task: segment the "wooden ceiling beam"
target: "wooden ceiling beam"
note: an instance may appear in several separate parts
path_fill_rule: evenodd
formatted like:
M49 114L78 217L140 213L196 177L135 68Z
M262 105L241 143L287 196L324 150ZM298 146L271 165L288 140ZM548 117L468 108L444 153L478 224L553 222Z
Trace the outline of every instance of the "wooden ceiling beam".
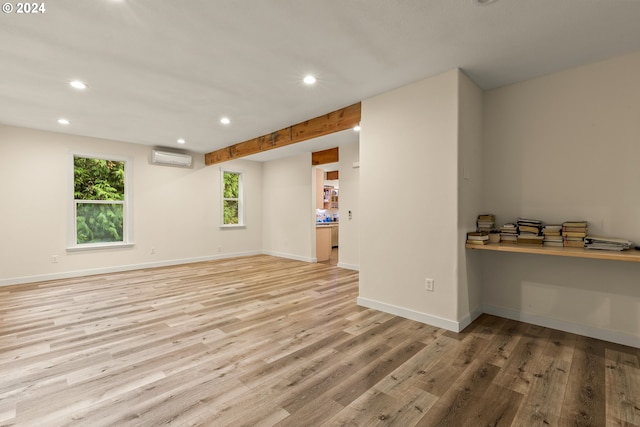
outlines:
M352 128L359 124L361 116L361 102L329 113L256 138L239 143L205 154L205 165L211 165L281 147Z
M312 165L318 165L325 164L334 163L339 161L339 147L333 148L312 153Z

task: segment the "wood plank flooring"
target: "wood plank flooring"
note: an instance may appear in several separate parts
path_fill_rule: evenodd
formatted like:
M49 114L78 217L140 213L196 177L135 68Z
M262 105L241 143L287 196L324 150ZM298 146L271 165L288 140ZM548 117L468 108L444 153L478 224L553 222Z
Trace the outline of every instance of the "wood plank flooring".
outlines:
M267 256L241 258L5 287L0 288L0 426L21 426L337 426L613 426L640 427L640 350L484 314L460 334L357 306L358 273L325 264L312 264Z

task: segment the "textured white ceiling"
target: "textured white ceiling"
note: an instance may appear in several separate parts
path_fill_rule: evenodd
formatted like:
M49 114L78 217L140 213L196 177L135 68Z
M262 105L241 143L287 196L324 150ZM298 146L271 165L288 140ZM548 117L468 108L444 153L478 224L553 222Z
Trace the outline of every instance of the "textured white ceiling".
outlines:
M206 152L271 132L284 127L332 111L405 84L458 67L464 70L481 88L489 89L640 49L640 0L501 0L482 8L469 0L131 0L54 0L45 2L46 13L28 15L0 14L0 123L151 145L176 146L176 138L186 138L185 149ZM68 88L69 80L83 79L90 87L82 93ZM319 82L313 88L300 84L305 73L316 73ZM72 124L63 128L56 122L59 117L67 117ZM222 115L232 118L229 126L219 125Z

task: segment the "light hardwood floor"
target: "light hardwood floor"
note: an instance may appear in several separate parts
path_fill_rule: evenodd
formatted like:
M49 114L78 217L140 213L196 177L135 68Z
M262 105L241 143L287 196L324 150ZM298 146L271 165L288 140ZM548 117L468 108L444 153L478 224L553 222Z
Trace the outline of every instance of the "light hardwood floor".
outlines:
M483 314L460 335L355 305L359 273L328 265L307 263L266 256L242 258L14 286L0 288L0 425L56 426L60 425L105 426L211 425L216 426L473 426L640 426L640 350Z

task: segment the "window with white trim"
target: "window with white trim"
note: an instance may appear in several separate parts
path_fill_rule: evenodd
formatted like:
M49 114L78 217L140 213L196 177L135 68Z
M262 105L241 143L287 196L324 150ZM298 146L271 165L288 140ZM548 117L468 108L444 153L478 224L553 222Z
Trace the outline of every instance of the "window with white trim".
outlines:
M127 189L127 179L129 175L129 162L124 159L77 155L73 156L73 214L69 245L70 249L90 248L108 246L126 245L130 244L129 207Z
M222 184L222 226L244 226L243 181L243 173L234 171L221 170Z

